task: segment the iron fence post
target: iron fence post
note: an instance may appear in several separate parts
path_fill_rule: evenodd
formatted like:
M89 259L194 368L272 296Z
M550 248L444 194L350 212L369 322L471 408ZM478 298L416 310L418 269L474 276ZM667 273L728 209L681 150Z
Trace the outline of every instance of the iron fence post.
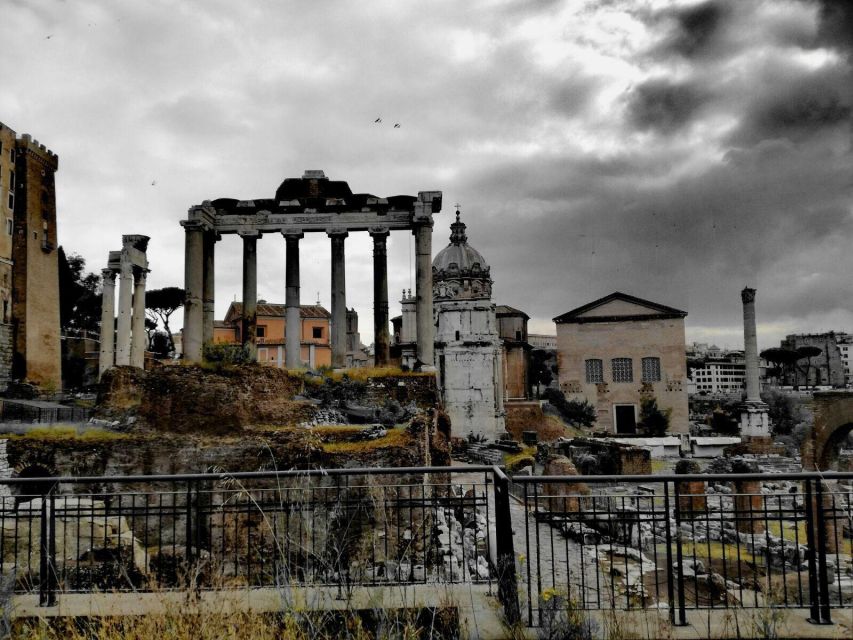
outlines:
M191 567L193 559L193 552L192 548L193 540L192 531L193 533L192 522L192 481L187 481L186 492L185 519L186 519L185 528L185 555L187 568L187 572L191 571Z
M493 470L495 505L495 532L497 563L498 598L503 606L506 619L509 624L514 625L520 621L520 613L517 582L515 567L515 557L509 499L509 481L507 477L496 465Z
M817 493L815 501L817 534L818 585L820 604L820 624L832 624L830 609L829 585L826 552L827 543L824 504L823 482L817 479Z
M669 483L664 481L664 512L665 526L666 554L667 569L666 573L667 579L667 593L669 605L669 616L671 624L675 624L675 612L673 574L671 569L673 565L672 556L672 536L670 518L670 506Z
M805 488L804 510L806 521L806 540L808 551L808 575L810 615L809 622L819 625L821 621L817 580L817 570L816 566L817 548L815 541L815 532L814 511L815 507L811 480L807 478L804 482Z
M55 543L55 510L54 485L42 496L41 511L40 542L39 602L40 607L51 607L56 605L56 585L57 581L55 556L56 552Z
M679 482L674 482L675 500L674 514L676 530L675 534L677 566L677 580L679 619L677 626L686 626L685 595L682 540L682 533L680 509L680 497Z

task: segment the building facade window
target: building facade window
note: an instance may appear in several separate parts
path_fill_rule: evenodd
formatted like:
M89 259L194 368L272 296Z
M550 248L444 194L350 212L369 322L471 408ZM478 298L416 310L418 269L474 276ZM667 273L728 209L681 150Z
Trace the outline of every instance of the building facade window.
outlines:
M613 382L633 382L632 358L615 358L611 360L612 376Z
M585 362L585 367L586 383L604 383L603 368L603 361L600 359L587 359Z
M656 357L646 357L642 359L642 382L657 382L661 381L661 376L660 359Z
M321 327L313 327L312 330L312 337L315 339L322 339L323 335L323 328Z
M262 325L258 325L256 328L256 337L259 338L265 338L266 336L266 326Z

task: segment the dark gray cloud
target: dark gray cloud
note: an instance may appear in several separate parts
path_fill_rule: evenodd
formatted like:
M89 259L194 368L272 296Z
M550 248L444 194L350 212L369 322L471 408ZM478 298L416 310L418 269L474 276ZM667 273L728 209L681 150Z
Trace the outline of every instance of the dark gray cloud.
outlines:
M634 125L641 129L655 129L665 132L671 132L685 125L704 101L703 93L691 84L683 83L676 83L666 79L656 79L645 82L634 89L628 103L629 116Z
M698 56L709 51L714 43L728 14L728 5L720 0L709 0L703 3L665 11L661 13L672 20L673 26L671 31L664 43L664 49L688 57Z
M553 330L550 317L617 289L688 309L688 330L703 336L739 333L739 288L758 285L760 321L803 331L828 322L853 331L849 281L853 180L850 131L849 3L808 0L765 2L674 0L649 7L631 0L529 3L435 0L428 8L399 2L248 3L237 11L229 0L135 3L4 1L2 21L10 26L4 48L0 120L20 131L30 131L59 153L60 240L98 269L123 232L151 234L152 287L181 284L183 238L178 222L191 204L218 196L253 197L271 195L282 179L315 167L359 190L383 195L444 189L446 210L436 218L435 251L446 242L454 202L461 202L471 241L491 262L497 301L527 310L538 330ZM370 340L370 241L353 234L348 240L348 302L362 314L363 335ZM329 250L327 238L317 235L303 240L303 292L328 304ZM220 316L240 288L240 246L228 237L217 247L217 311ZM259 247L260 293L270 301L283 297L283 239L269 235ZM410 284L411 237L395 233L389 242L391 299ZM55 36L34 48L33 39L51 33ZM372 124L377 116L402 128Z

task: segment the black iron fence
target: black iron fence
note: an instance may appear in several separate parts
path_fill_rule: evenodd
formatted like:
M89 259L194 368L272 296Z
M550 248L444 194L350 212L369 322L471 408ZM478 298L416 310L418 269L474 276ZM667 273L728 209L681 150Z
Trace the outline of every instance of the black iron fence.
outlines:
M236 587L332 586L345 589L353 586L469 582L492 584L496 577L494 528L493 467L482 466L457 473L446 467L91 478L22 478L0 481L0 488L9 487L0 512L0 573L14 572L16 593L40 592L40 603L51 606L62 593L183 588L214 589Z
M853 506L852 474L830 474L508 477L496 466L471 466L86 478L20 478L0 480L0 546L0 573L13 576L16 593L39 592L42 605L53 605L62 594L98 591L323 586L344 590L364 586L470 582L495 587L507 619L537 626L558 607L581 609L666 609L675 624L684 624L691 609L786 607L809 608L813 622L828 623L833 609L853 604Z
M584 609L667 609L673 623L685 625L687 610L738 607L747 608L808 607L814 623L831 623L831 608L853 607L853 485L837 481L853 479L849 474L759 474L668 476L603 476L513 477L512 492L524 505L522 525L516 531L516 551L523 553L520 575L528 597L523 605L529 625L537 625L560 607Z
M0 422L15 422L49 424L66 422L75 423L88 421L92 414L92 410L80 407L52 406L43 406L7 400L1 400L0 405Z

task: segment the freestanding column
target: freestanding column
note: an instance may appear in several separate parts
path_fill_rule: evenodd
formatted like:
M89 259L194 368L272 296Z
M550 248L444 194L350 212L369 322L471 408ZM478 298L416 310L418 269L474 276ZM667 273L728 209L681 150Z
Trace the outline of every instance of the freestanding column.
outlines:
M373 253L374 287L374 364L378 367L387 365L390 358L390 344L389 321L387 258L387 239L389 235L389 230L385 228L370 231L374 242Z
M99 376L114 365L115 333L115 272L111 269L102 269L102 309L100 335Z
M133 267L123 251L120 264L119 287L119 298L117 328L116 355L115 362L117 366L126 366L131 364L132 301L133 293Z
M132 323L131 365L137 367L144 369L144 358L147 345L147 334L145 330L145 305L146 269L134 268L135 282L133 300Z
M346 310L345 261L344 242L349 233L345 231L331 231L327 233L331 239L332 256L331 273L331 311L332 315L331 326L332 368L341 368L345 367L346 349Z
M204 232L203 246L203 273L202 296L202 315L203 321L202 340L203 344L213 343L214 331L215 299L214 293L215 281L215 244L217 240L217 234L213 231Z
M302 367L301 354L301 331L300 280L299 240L305 235L300 232L284 233L286 242L286 292L285 365L289 370Z
M741 435L748 439L769 438L770 434L769 408L760 398L755 308L755 289L744 288L741 293L743 307L746 398L741 408Z
M183 340L182 346L184 360L197 363L202 361L203 321L203 308L202 304L203 288L203 224L195 220L181 221L186 233L185 244L185 292Z
M242 329L242 344L249 352L249 360L257 361L257 240L260 234L257 232L240 234L243 240L243 275L242 286L243 306Z
M418 223L414 229L416 252L416 280L417 366L422 370L432 370L434 366L434 334L435 330L433 317L432 264L431 248L432 232L432 220Z
M743 308L744 336L746 402L761 402L760 393L755 308L755 301L756 289L744 288L741 293Z

